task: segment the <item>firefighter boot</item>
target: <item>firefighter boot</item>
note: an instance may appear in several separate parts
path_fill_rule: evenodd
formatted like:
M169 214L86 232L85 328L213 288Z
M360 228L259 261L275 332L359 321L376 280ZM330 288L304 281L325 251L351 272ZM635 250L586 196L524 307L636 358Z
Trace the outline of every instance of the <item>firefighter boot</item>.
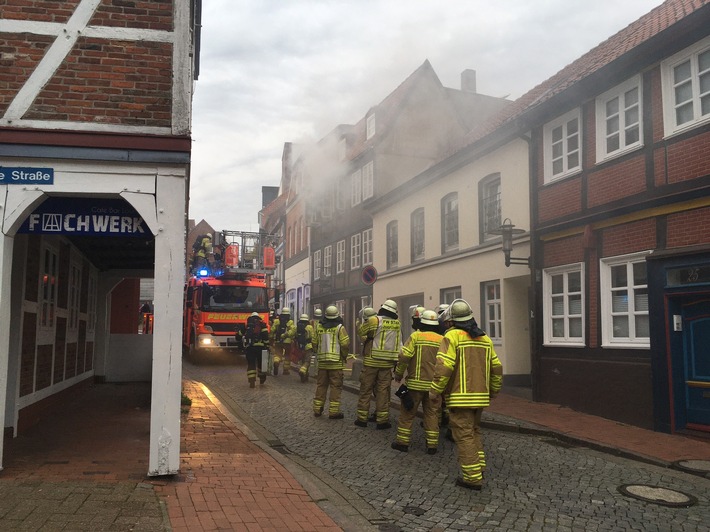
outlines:
M248 379L249 383L249 387L251 388L255 388L255 386L256 378L254 377Z
M302 366L299 372L300 379L302 383L307 383L308 381L308 377L307 370Z

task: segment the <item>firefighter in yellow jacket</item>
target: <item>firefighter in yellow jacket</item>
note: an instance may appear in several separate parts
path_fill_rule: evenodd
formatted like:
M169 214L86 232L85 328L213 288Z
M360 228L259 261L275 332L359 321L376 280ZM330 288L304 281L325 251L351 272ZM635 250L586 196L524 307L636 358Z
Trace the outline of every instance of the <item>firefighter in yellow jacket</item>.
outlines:
M312 343L314 335L314 329L310 321L308 314L302 314L296 326L296 332L295 339L301 354L301 365L299 369L299 376L302 383L308 382L308 372L313 351Z
M411 406L407 409L403 398L398 422L396 439L391 445L393 449L404 452L408 451L412 431L411 426L421 402L423 409L423 421L428 455L437 453L439 430L439 405L430 400L429 395L437 359L437 353L443 336L438 332L439 328L438 318L434 310L425 310L419 313L417 325L419 329L414 331L401 350L395 372L395 381L401 382L406 372L407 395L411 398Z
M278 375L279 366L283 361L283 375L289 375L291 361L289 357L290 345L295 336L296 330L295 324L291 318L289 307L284 307L278 317L274 321L270 332L273 350L273 374Z
M349 350L350 338L343 324L338 309L332 305L327 307L322 321L313 340L313 347L316 353L318 364L317 385L313 405L314 416L318 417L322 415L327 398L330 402L328 411L330 419L343 419L344 415L341 410L341 404L340 400L343 386L343 371Z
M489 406L491 398L496 396L502 386L502 366L495 352L492 341L477 325L470 306L466 301L457 298L446 312L454 326L446 332L439 347L434 375L429 395L431 400L438 401L444 396L449 409L449 422L457 449L462 475L456 479L456 485L480 491L483 481L482 474L486 464L480 433L480 425L483 408Z
M366 428L373 387L375 391L375 413L377 425L376 429L388 429L392 427L389 421L389 407L391 391L392 371L397 362L401 344L401 326L397 312L397 303L389 299L383 303L376 316L370 317L361 328L364 337L371 342L370 351L364 353L363 366L360 378L360 388L355 425Z

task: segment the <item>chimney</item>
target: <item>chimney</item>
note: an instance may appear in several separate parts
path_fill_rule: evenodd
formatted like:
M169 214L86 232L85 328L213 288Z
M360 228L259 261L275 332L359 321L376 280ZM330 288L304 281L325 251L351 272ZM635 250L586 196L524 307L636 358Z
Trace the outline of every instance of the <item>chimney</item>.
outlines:
M465 69L461 74L461 90L465 92L476 93L476 71L472 69Z

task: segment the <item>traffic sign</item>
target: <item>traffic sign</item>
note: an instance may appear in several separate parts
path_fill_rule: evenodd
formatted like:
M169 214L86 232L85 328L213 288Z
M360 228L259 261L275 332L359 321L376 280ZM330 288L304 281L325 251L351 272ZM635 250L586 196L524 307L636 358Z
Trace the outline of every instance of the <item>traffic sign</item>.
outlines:
M364 284L368 285L372 285L377 279L377 271L374 266L368 265L363 268L361 273L361 277Z

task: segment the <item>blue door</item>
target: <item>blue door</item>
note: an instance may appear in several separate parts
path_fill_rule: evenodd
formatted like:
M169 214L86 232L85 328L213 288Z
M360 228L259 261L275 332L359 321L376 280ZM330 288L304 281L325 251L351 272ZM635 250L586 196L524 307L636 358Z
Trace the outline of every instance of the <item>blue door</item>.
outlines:
M704 298L682 304L683 345L685 373L685 393L686 427L691 429L710 430L710 299Z

